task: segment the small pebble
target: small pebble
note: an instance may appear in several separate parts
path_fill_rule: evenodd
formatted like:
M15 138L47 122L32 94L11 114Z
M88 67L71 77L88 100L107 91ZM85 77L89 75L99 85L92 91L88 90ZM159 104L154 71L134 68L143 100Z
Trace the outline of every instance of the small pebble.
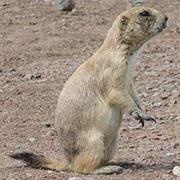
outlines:
M179 143L174 143L173 146L173 148L175 148L179 147Z
M67 180L81 180L81 178L79 177L71 177Z
M58 9L62 11L70 11L74 8L75 4L74 0L56 0L55 3Z
M31 173L26 173L26 177L28 178L33 176L32 175Z
M54 172L51 170L46 171L49 173L47 174L50 174Z
M51 124L49 123L45 123L41 125L45 127L47 128L50 128L51 126Z
M41 78L41 74L37 74L33 75L34 78L37 79Z
M13 68L9 70L11 71L9 72L13 72L17 71Z
M131 0L132 7L137 6L142 6L144 4L144 0Z
M167 99L170 95L169 93L165 93L167 94L163 94L160 98L163 100Z
M34 138L29 138L29 140L31 143L35 143L37 140Z
M171 152L167 153L166 152L166 156L170 157L171 156L175 155L175 153L169 153Z
M31 80L35 77L31 74L26 74L24 77L24 79L29 80Z
M173 174L179 177L180 177L180 166L175 166L173 169Z

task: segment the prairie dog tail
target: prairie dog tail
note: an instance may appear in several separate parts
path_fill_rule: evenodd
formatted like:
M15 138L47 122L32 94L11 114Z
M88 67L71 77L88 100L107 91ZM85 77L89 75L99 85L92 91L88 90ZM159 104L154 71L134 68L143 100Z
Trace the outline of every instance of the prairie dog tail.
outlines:
M24 152L20 153L18 153L9 155L11 158L23 161L27 166L37 169L50 169L58 171L68 170L69 168L68 169L68 164L64 161L65 162L61 162L56 160L49 159L41 155L36 155L32 153Z

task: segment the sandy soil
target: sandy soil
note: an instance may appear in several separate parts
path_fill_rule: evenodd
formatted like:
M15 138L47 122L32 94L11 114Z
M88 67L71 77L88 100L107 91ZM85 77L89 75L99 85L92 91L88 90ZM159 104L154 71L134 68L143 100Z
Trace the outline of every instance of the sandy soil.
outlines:
M54 117L54 113L59 93L67 79L79 65L88 57L93 54L102 43L107 31L111 26L116 16L130 5L126 0L101 0L85 1L81 0L77 1L76 8L73 12L66 13L59 12L49 1L37 0L0 0L0 119L1 123L0 132L0 180L56 180L67 179L71 177L76 177L87 180L99 179L110 180L171 180L178 179L171 173L174 166L180 164L180 80L180 0L151 0L147 4L155 8L163 10L169 17L168 26L166 31L160 35L154 38L144 46L140 55L136 66L135 79L137 89L143 102L144 110L157 116L158 125L146 123L144 128L138 127L138 122L125 115L119 134L119 145L114 159L125 168L122 174L106 176L85 176L64 172L57 172L42 170L37 170L26 167L22 163L12 160L7 155L13 152L31 151L36 153L58 158L61 153L61 146L58 142L56 134L53 127Z

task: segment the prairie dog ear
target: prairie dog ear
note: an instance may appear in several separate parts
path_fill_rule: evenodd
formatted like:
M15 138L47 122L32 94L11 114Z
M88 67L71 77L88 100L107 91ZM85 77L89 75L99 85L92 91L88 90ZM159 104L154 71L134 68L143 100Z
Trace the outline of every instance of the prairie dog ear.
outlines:
M129 18L125 16L122 16L120 22L120 28L123 32L125 30L128 24L129 20Z

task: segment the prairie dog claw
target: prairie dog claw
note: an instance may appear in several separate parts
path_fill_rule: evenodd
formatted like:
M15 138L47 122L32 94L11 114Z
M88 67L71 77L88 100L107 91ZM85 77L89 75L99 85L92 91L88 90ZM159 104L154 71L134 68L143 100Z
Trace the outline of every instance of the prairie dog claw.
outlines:
M143 128L144 126L144 122L146 121L150 121L156 123L157 123L155 119L156 118L150 115L148 115L135 111L132 113L132 115L137 121L138 119L140 124L141 122Z

